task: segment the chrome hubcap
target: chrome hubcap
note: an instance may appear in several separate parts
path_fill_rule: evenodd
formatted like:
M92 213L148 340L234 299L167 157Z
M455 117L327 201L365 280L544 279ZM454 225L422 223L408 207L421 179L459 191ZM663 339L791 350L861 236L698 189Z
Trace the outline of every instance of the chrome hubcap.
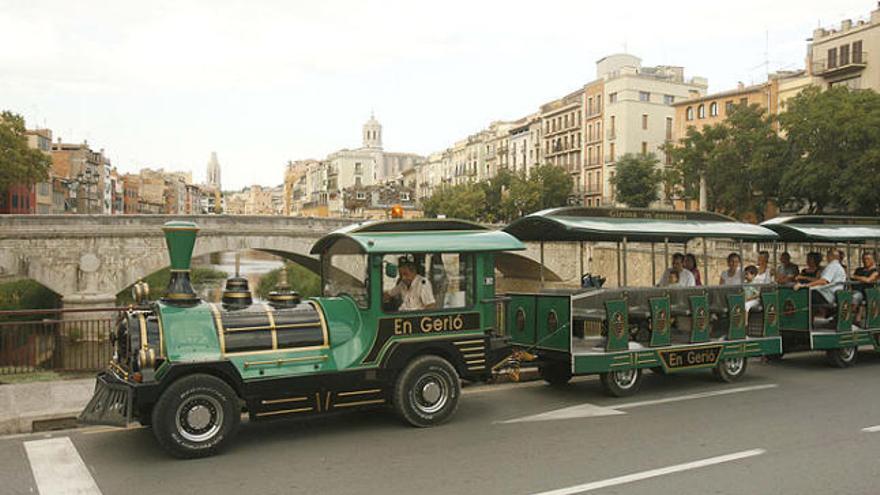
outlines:
M176 410L176 425L178 433L185 439L192 442L203 442L212 438L219 432L223 422L223 409L219 402L213 397L205 395L199 395L188 398Z
M624 389L631 388L635 384L638 373L636 369L629 369L627 370L623 370L612 372L612 377L614 381L620 388Z
M855 355L856 350L854 346L849 348L844 348L839 350L841 358L845 361L849 361L853 359Z
M420 378L413 389L413 403L416 408L423 413L428 414L432 414L443 409L448 402L450 392L449 387L443 377L435 373L427 373Z
M744 367L745 359L741 357L739 358L733 358L725 360L726 371L732 375L736 375L740 373Z

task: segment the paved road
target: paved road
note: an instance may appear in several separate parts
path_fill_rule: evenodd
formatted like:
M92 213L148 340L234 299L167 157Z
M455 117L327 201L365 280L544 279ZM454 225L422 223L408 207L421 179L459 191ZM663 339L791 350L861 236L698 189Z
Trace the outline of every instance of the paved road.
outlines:
M640 394L628 399L605 398L594 378L581 379L560 390L537 383L468 388L454 421L441 427L424 430L403 426L390 412L372 411L307 421L285 421L244 425L231 448L218 457L181 462L164 456L145 428L122 431L97 428L0 439L0 493L46 493L61 478L68 488L79 486L106 494L205 493L215 494L360 493L422 494L434 493L505 494L567 493L674 494L738 493L863 494L880 493L880 426L880 393L880 355L864 350L855 369L828 369L819 353L787 357L782 364L764 365L753 361L747 377L733 385L717 384L708 372L673 376L647 376ZM49 437L68 454L62 459L39 454Z

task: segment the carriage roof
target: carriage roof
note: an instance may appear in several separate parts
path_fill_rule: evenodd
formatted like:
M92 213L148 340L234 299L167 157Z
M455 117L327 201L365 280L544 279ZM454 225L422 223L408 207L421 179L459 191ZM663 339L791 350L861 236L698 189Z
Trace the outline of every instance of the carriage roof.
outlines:
M336 243L344 239L353 242L355 247L362 253L406 253L447 252L452 253L473 252L511 251L525 249L525 245L516 238L505 232L491 229L479 224L462 220L444 219L418 219L408 220L370 221L351 225L337 230L319 239L312 247L311 254L317 254L325 252Z
M772 241L778 237L774 232L761 226L739 222L727 216L716 213L642 209L564 207L540 211L523 217L509 225L503 230L524 241L621 241L625 239L631 242L685 242L694 238L722 238L758 241Z
M790 242L853 242L857 243L872 240L880 240L880 218L872 217L839 216L827 215L798 215L794 216L779 217L763 222L761 225L778 233L782 241Z

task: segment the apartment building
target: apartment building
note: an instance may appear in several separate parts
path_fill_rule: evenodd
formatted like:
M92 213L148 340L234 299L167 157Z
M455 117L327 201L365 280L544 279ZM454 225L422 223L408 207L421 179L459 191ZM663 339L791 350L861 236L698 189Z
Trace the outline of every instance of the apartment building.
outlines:
M571 176L574 184L571 201L576 204L583 195L584 191L582 178L583 158L583 111L585 90L582 88L561 98L545 104L540 107L540 116L542 124L542 143L544 163L564 168Z
M543 155L542 150L542 133L540 113L535 113L515 121L509 130L508 149L508 165L512 172L529 174L533 168L542 164Z
M855 21L843 20L837 29L816 28L807 47L807 72L824 88L843 86L853 89L872 89L880 92L880 67L877 63L877 55L880 51L880 3L878 8L871 12L868 18Z
M773 114L778 113L779 78L771 78L765 83L747 86L741 83L734 89L683 100L673 104L674 112L673 126L670 139L676 142L684 138L689 127L693 127L699 130L706 126L714 125L723 121L729 116L736 106L755 104Z
M597 206L602 204L604 161L603 153L605 141L604 126L604 80L600 79L585 85L584 92L584 155L581 174L583 181L583 204L587 206Z
M597 61L597 78L604 81L604 104L602 119L605 135L602 147L605 153L601 179L603 204L614 204L614 198L610 180L615 174L614 166L619 158L627 154L656 154L662 164L667 162L662 149L663 144L672 139L675 114L674 104L679 101L704 95L708 86L707 79L700 77L685 79L683 67L671 66L642 67L640 58L627 54L615 54Z

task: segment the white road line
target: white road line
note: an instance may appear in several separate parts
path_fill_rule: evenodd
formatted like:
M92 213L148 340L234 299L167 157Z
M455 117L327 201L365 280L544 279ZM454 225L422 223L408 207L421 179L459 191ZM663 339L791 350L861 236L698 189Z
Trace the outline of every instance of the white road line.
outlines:
M765 449L754 449L675 465L612 478L534 494L535 495L569 495L587 492L599 489L633 482L694 469L706 467L760 455L765 453Z
M654 405L726 395L768 389L778 387L777 383L733 388L728 388L678 396L656 399L601 406L589 403L585 403L518 418L502 421L496 421L495 424L504 424L572 419L626 414L621 410L645 406Z
M860 431L871 433L876 432L880 432L880 425L876 425L878 426L873 426L864 428Z
M759 385L733 388L727 388L716 390L666 398L633 402L618 404L609 406L618 409L622 409L640 407L650 405L655 405L673 402L705 398L724 395L775 388L779 386L776 384Z
M69 437L61 437L42 440L23 442L40 495L100 495L100 491Z

